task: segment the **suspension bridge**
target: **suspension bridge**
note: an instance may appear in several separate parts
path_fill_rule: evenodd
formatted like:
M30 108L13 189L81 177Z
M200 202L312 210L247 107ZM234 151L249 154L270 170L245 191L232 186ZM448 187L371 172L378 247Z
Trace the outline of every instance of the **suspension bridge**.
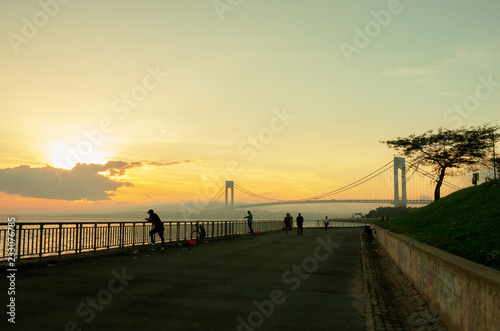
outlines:
M368 203L391 204L397 207L411 205L428 204L433 202L433 194L436 177L432 174L411 164L406 165L405 158L395 157L395 158L369 174L349 184L333 190L312 196L296 199L281 199L273 197L268 197L251 191L237 184L233 181L226 181L212 199L211 203L220 200L225 194L225 209L234 208L234 202L235 190L244 195L258 200L256 202L242 205L242 207L270 206L275 205L328 203ZM444 180L441 190L441 196L448 195L462 188ZM407 177L407 173L412 174Z

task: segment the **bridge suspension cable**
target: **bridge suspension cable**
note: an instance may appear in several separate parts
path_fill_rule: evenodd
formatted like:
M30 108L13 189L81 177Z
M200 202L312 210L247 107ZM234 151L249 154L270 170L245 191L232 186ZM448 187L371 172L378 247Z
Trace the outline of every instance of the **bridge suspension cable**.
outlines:
M415 170L416 171L422 175L427 177L433 180L433 181L437 181L438 177L433 174L420 168L413 164L410 164L408 168L409 169L410 169L414 168ZM443 185L455 190L458 190L462 189L462 188L456 185L446 181L443 181Z
M393 161L391 161L369 174L363 177L362 178L342 187L335 190L314 196L305 198L288 200L282 199L278 199L266 197L252 192L240 186L241 185L234 184L236 188L240 190L244 193L251 196L264 200L280 202L293 201L299 201L316 200L337 194L346 191L362 184L382 174L388 170L392 168Z
M210 201L208 205L209 206L213 203L211 202L217 201L221 198L224 192L225 185L222 185L220 189L219 190Z
M391 161L386 164L371 173L360 179L347 185L335 190L328 192L315 196L307 198L301 199L299 200L310 200L323 198L346 191L364 183L380 175L386 171L392 168L393 161Z
M235 183L234 186L241 191L246 194L254 197L266 200L275 201L288 201L286 200L280 199L276 199L263 196L252 192L246 189Z

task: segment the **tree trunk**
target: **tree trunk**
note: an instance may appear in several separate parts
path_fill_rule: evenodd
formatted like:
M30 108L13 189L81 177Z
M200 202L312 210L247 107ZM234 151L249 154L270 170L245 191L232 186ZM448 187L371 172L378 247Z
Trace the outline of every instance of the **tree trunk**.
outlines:
M445 173L445 169L447 168L442 168L440 171L438 180L437 181L434 193L434 201L436 201L440 199L440 189L442 185L444 179Z

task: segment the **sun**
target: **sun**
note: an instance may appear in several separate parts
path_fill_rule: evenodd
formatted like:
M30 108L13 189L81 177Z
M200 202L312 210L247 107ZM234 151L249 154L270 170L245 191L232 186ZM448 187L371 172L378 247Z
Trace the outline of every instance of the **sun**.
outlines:
M104 152L99 150L93 146L91 146L95 148L87 148L86 150L82 148L77 149L69 147L63 144L53 144L48 147L49 160L54 167L59 168L70 170L78 163L83 163L104 164L110 160L110 156Z

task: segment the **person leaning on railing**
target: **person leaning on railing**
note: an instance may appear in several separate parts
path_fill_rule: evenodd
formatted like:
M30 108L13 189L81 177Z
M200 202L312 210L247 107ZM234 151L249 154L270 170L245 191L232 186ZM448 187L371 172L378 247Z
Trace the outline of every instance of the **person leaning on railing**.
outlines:
M149 233L151 237L151 242L150 244L154 246L155 244L155 233L158 233L160 237L161 241L161 250L164 251L164 227L162 222L158 215L151 209L147 212L150 215L149 218L145 218L148 222L152 222L154 227Z

